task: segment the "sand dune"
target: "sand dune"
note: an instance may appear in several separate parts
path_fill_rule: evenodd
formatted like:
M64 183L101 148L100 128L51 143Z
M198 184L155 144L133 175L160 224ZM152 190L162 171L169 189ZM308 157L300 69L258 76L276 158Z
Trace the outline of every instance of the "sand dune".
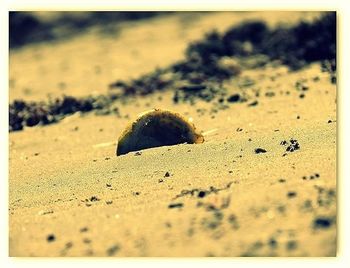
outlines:
M242 93L235 82L246 77L255 80L254 85L244 89L251 98L248 102L227 103L227 108L214 110L212 102L198 101L194 106L184 102L173 103L173 91L158 92L118 104L119 115L98 116L93 113L70 115L57 124L33 127L10 133L10 185L9 200L10 228L10 256L335 256L337 251L336 242L336 85L331 83L329 74L322 72L318 62L298 71L289 73L287 66L273 65L262 68L242 70L240 76L224 83L229 95ZM139 29L139 38L144 34L151 37L139 51L140 62L131 61L130 35L122 34L117 41L118 55L104 56L107 49L99 49L92 33L49 46L33 44L11 54L10 76L17 81L16 88L10 88L10 100L22 97L35 100L46 99L47 92L58 95L62 92L51 85L64 81L73 96L84 96L87 88L104 92L107 84L121 77L138 75L164 63L164 66L182 57L183 49L191 38L198 37L209 27L228 25L228 13L214 13L202 18L187 37L180 38L179 17L154 18L150 24L135 23L128 31ZM115 142L124 128L138 113L153 108L169 109L193 118L196 128L207 133L204 144L186 144L148 149L117 157L115 153ZM165 25L174 31L176 43L170 49L168 40L161 42L156 25ZM66 56L60 60L69 64L69 71L64 74L51 66L56 49ZM102 78L92 78L84 61L91 63L94 57L98 59ZM147 59L147 50L156 43L162 56ZM295 84L304 79L309 87L301 98ZM84 42L84 60L74 54L80 42ZM21 91L26 84L33 86L32 94L25 97ZM233 21L260 15L259 13L238 14ZM100 39L99 41L112 50L113 39ZM21 68L32 66L27 74L18 78ZM47 74L39 78L34 68L47 70ZM285 15L272 16L270 22L280 21ZM32 53L39 48L41 56L37 61ZM118 64L123 64L123 71L113 72ZM124 54L123 63L117 60ZM254 95L258 87L260 96Z

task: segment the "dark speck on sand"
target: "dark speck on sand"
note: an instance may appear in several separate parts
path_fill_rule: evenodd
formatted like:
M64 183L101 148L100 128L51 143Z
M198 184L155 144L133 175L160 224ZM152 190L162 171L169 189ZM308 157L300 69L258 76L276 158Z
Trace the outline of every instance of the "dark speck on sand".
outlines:
M292 198L296 197L297 193L293 191L291 191L287 193L288 198Z
M168 207L169 209L176 208L182 208L183 207L183 203L171 203L173 204L169 204Z
M108 256L112 256L116 254L117 252L118 250L119 252L120 247L117 245L113 245L113 246L107 249L107 254Z
M260 148L256 148L255 151L256 154L264 153L268 152L264 149Z
M325 217L316 217L318 218L314 219L313 224L313 228L316 229L324 229L328 228L332 225L333 221L331 218Z
M47 241L50 242L56 241L55 240L56 238L54 234L49 234L47 237Z

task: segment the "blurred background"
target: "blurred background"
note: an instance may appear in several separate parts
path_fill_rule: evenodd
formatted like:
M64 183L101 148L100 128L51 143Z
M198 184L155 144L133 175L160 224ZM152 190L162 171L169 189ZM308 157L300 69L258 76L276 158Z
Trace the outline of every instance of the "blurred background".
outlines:
M120 116L120 100L127 96L140 97L156 92L170 91L174 95L171 101L176 105L182 101L193 104L196 99L203 101L217 100L217 105L226 107L225 96L227 92L235 89L240 90L242 85L253 86L252 79L238 75L245 70L256 71L269 67L281 65L293 71L303 68L314 62L321 62L327 70L332 73L332 83L336 82L335 76L336 36L336 12L330 12L287 11L247 12L124 12L110 11L106 12L36 11L30 12L9 12L10 39L10 67L9 74L10 130L22 130L24 126L46 125L57 122L67 115L77 112L89 112L94 110L103 115L115 113ZM254 97L256 93L245 90L237 101L244 102Z
M45 41L54 40L70 37L75 34L85 31L90 27L94 25L103 25L106 32L115 33L119 25L119 23L127 21L134 21L163 15L162 16L169 14L173 12L113 12L111 11L107 12L103 11L97 12L88 12L84 11L78 12L52 11L52 12L43 11L21 12L12 11L9 15L10 29L10 49L20 47L26 44Z

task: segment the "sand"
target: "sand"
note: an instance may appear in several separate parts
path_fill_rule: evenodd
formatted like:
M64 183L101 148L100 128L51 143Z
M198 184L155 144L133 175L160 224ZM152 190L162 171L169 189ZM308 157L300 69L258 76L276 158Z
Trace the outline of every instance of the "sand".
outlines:
M289 72L286 66L272 65L261 69L243 70L239 77L249 77L255 79L255 86L247 89L251 94L257 85L260 89L257 106L250 106L246 103L228 103L228 108L211 114L212 104L200 100L194 105L173 102L173 90L132 99L119 105L120 115L97 116L93 113L70 115L57 124L29 128L9 134L10 153L9 210L9 240L10 256L174 256L178 257L197 256L335 256L337 252L336 161L336 86L330 82L329 74L321 72L319 63L314 63L299 71ZM77 96L107 92L109 83L119 79L135 78L158 67L163 67L183 58L183 52L189 42L201 38L209 29L217 28L221 31L246 18L262 18L272 25L282 22L296 22L306 14L261 13L250 12L233 14L227 13L214 13L200 16L189 23L185 15L172 15L128 24L116 37L101 36L93 30L77 37L51 44L33 44L10 53L10 79L14 80L10 89L10 101L19 98L27 100L47 100L47 95L56 96L66 94ZM197 128L208 133L203 144L186 144L149 149L119 157L115 155L116 140L127 124L141 112L153 108L169 109L192 118ZM301 79L307 79L308 88L302 99L294 84ZM236 79L225 82L229 92L237 93ZM286 149L297 142L299 149L292 151ZM307 13L312 17L318 13ZM65 87L58 86L63 82Z

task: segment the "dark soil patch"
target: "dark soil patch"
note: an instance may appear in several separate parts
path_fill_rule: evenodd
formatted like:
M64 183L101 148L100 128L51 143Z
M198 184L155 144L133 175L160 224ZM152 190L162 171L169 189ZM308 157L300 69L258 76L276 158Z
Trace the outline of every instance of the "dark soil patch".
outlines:
M311 23L307 22L302 22L295 26L291 27L280 26L275 29L269 29L267 25L261 21L256 21L246 22L229 30L221 35L215 31L208 35L205 40L192 44L187 51L188 56L196 54L208 61L215 57L230 56L266 55L271 59L279 60L293 69L298 69L313 61L335 60L336 56L336 12L325 12L321 18ZM330 69L335 69L335 64Z
M325 61L325 70L335 70L336 46L336 12L325 12L323 16L313 22L302 22L292 27L281 26L271 30L263 21L249 21L233 27L221 35L216 31L209 32L204 39L190 44L186 51L186 59L182 61L131 81L118 81L110 85L110 89L119 88L126 94L136 94L145 95L157 90L163 90L170 86L177 88L178 92L174 96L174 103L178 102L183 92L199 95L207 100L211 98L210 92L225 80L238 75L240 71L240 67L232 62L232 57L239 57L248 58L252 56L264 55L271 60L278 60L287 65L292 69L299 69L314 61ZM248 81L249 84L241 86L251 86L254 81ZM327 64L327 62L334 62L334 64ZM213 88L212 83L217 84ZM202 94L203 90L208 92Z
M27 44L48 41L58 40L72 37L82 33L89 29L92 26L99 25L103 25L105 30L102 32L105 34L117 34L119 22L128 21L132 21L139 20L161 15L166 15L173 12L138 11L128 12L103 11L85 12L83 16L76 15L80 12L71 12L67 11L60 15L55 19L48 21L41 20L31 12L17 11L12 11L9 13L10 47L11 49L21 47Z
M110 93L109 95L91 96L83 98L77 98L69 96L63 96L63 98L57 98L53 100L49 100L48 102L28 102L21 100L16 100L11 103L9 107L9 130L12 131L22 130L24 126L46 125L58 122L66 116L77 112L81 112L83 113L95 110L97 114L108 114L112 113L119 114L119 111L117 107L112 107L111 103L118 97Z

